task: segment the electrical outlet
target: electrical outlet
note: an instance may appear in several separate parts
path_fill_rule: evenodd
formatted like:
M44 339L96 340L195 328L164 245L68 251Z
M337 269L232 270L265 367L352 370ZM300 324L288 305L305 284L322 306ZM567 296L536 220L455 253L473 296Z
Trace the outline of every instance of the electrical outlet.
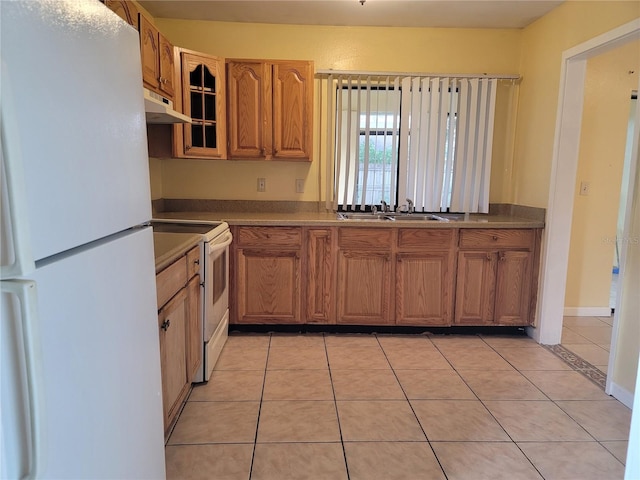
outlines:
M296 179L295 185L296 191L296 193L304 193L304 179Z
M266 190L266 179L264 178L258 178L257 181L257 191L260 192L265 192Z
M584 181L582 181L580 185L580 190L579 194L585 196L590 194L590 182Z

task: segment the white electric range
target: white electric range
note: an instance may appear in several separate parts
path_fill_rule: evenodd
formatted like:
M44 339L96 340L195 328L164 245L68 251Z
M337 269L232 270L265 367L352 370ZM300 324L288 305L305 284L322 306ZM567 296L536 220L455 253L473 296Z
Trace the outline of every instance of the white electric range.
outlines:
M159 219L154 218L151 223L154 232L181 233L191 233L200 235L200 260L199 271L202 289L202 297L201 309L203 333L203 362L196 375L195 382L205 382L209 380L212 371L228 336L229 312L229 246L233 239L232 235L226 222L218 221Z

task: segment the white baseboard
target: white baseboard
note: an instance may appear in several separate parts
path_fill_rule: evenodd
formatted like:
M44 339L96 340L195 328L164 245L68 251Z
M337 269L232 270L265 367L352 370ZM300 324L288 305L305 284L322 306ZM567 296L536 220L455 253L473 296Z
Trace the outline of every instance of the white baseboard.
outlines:
M632 410L633 406L634 394L613 382L611 382L610 387L610 391L607 393L615 398Z
M564 307L563 316L581 317L602 316L609 317L611 314L611 308L608 306L604 307Z

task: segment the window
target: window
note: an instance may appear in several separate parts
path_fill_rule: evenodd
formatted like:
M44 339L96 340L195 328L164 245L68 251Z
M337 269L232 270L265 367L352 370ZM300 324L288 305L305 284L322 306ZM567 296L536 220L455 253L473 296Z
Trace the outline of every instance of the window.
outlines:
M405 198L411 199L417 211L487 212L497 79L481 78L458 78L417 76L391 77L348 75L329 80L327 92L333 97L328 103L330 137L334 161L334 206L341 210L365 210L384 201L393 208L405 204Z

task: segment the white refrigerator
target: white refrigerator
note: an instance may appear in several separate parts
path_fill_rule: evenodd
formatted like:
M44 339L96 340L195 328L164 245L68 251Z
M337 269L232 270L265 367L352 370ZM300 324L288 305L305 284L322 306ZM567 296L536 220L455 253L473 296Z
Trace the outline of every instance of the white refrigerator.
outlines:
M165 478L162 399L152 230L147 225L151 217L147 147L138 33L96 0L0 1L0 54L2 65L0 100L2 144L0 251L1 255L0 352L0 478L85 479L156 479Z

